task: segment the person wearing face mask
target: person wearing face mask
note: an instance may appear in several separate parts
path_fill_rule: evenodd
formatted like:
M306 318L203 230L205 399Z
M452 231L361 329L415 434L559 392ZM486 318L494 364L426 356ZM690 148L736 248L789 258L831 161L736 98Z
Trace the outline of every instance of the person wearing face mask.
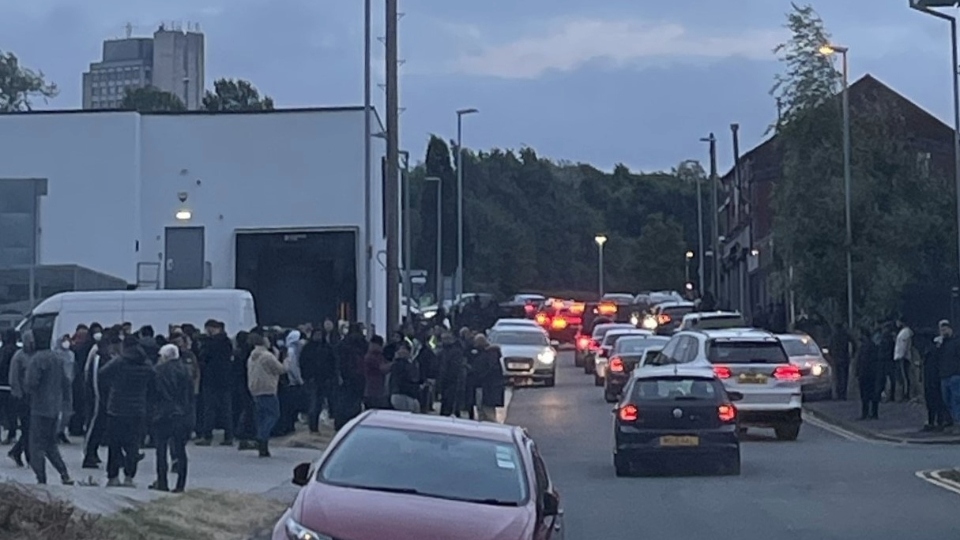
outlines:
M66 431L73 414L73 385L75 377L75 360L72 348L72 341L70 335L65 335L61 337L58 350L54 351L60 360L64 371L64 377L68 380L69 385L63 396L63 406L61 414L59 418L57 429L57 438L60 443L65 444L70 444Z

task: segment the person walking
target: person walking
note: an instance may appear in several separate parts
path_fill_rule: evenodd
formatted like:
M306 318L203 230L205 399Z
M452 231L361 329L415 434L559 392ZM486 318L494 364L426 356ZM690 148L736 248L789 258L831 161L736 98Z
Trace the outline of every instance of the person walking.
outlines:
M269 344L262 334L254 332L249 335L249 342L253 349L247 362L247 373L249 388L255 404L258 448L260 457L270 457L269 446L270 435L280 416L280 407L277 395L279 380L286 370L277 358L268 348Z
M106 332L95 334L96 345L92 348L84 369L84 387L88 409L89 420L84 445L84 456L82 468L87 469L98 469L102 461L99 456L99 447L106 442L107 424L107 406L109 394L109 389L102 383L100 369L120 356L121 341L118 329L111 329Z
M944 401L939 370L940 359L942 355L957 354L957 345L949 321L943 320L938 323L939 335L934 340L934 348L924 357L922 374L924 399L927 411L927 422L923 429L925 431L941 431L953 425L952 417Z
M57 441L63 444L70 444L67 434L68 428L71 422L74 411L74 401L73 384L76 373L75 368L75 358L72 348L72 341L70 335L65 335L60 338L59 349L55 353L61 361L65 376L69 382L69 386L62 396L63 400L63 406L61 414L58 418L57 433Z
M952 430L960 424L960 344L954 338L942 344L938 358L938 369L943 399L953 424ZM952 336L952 325L947 321L941 321L939 326L942 330L944 326L949 328Z
M107 487L135 487L134 481L137 471L143 427L146 421L148 394L155 392L156 372L149 362L146 354L140 346L138 338L132 335L127 335L122 342L121 354L100 369L100 381L109 390L106 409L107 417L108 459L107 466ZM120 484L119 475L122 467L124 474L124 482Z
M865 328L861 330L861 339L856 358L856 374L858 379L861 404L861 420L878 419L878 411L884 375L877 345L869 329Z
M153 408L152 421L155 438L157 480L150 488L160 491L169 491L167 458L168 450L176 464L177 481L173 492L180 493L185 490L188 468L188 461L186 451L186 444L194 428L195 418L195 396L192 377L189 370L180 358L179 347L170 343L160 348L156 376L155 390L150 397Z
M478 352L478 357L474 365L476 379L481 391L481 395L478 400L478 421L497 422L496 408L505 406L505 387L500 358L501 354L499 347L490 345L485 335L477 334L474 339L474 344Z
M30 359L26 369L24 391L29 401L30 418L29 439L29 462L35 474L38 484L47 484L46 463L47 459L58 472L64 485L74 485L57 445L57 437L60 419L64 410L65 396L69 393L72 382L65 374L63 360L60 354L50 349L52 335L37 334L33 332L37 351Z
M26 390L26 377L27 369L33 357L37 351L34 335L31 331L25 331L21 337L23 347L13 355L8 372L8 379L11 391L11 397L14 402L20 427L20 435L13 447L7 454L20 468L24 466L24 456L30 462L29 436L30 428L30 405Z

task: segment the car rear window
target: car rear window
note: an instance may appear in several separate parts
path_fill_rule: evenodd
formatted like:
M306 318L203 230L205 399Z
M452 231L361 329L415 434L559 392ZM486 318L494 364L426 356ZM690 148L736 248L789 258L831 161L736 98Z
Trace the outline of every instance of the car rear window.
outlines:
M781 341L786 353L790 356L818 356L820 353L820 347L811 339L804 340L800 339L783 339Z
M606 334L612 330L620 328L621 329L626 328L626 326L598 326L594 330L592 336L594 340L601 341L605 338Z
M711 341L707 348L707 355L710 362L717 364L775 364L788 363L788 358L779 342L759 341L727 341Z
M326 484L372 491L397 492L453 500L459 500L493 505L518 506L526 503L528 491L523 462L515 444L447 434L360 425L351 430L335 448L318 473L317 480Z
M682 320L683 316L684 316L692 312L694 308L691 306L678 306L674 307L667 307L662 310L663 313L670 316L672 320Z
M631 336L638 334L618 333L614 333L612 334L608 332L605 336L602 345L605 347L613 348L620 339Z
M615 349L618 354L639 354L652 347L657 347L662 348L669 339L661 336L652 336L639 338L631 335L617 341Z
M671 377L673 378L639 379L634 382L631 397L633 402L666 401L699 399L708 400L717 400L722 395L722 387L716 381L708 379L688 377Z
M733 315L729 316L725 316L705 317L691 322L691 327L704 330L717 329L740 328L745 327L746 323L741 316Z

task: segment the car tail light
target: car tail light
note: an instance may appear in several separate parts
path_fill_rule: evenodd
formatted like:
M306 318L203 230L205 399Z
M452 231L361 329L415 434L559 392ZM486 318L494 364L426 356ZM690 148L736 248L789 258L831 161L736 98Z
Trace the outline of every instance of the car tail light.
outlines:
M624 372L624 364L623 360L619 357L615 357L610 360L609 367L611 372Z
M582 315L585 310L585 304L581 302L575 302L569 308L571 312L578 315Z
M670 315L663 313L665 314L660 314L658 317L658 324L661 325L665 325L670 323L672 319Z
M779 366L774 370L774 378L780 380L793 381L797 381L801 379L801 373L799 368L796 365L790 364L789 365Z
M616 304L603 303L598 306L598 313L602 315L613 315L617 313L618 309Z
M536 315L535 319L538 324L542 326L546 326L549 321L549 318L545 313L541 312Z
M722 366L714 366L713 370L716 376L720 379L728 379L732 376L732 372L729 367Z
M585 350L589 348L591 344L591 339L588 337L579 337L577 341L577 348L581 350Z
M567 328L568 324L567 320L562 317L556 317L552 320L550 325L552 329L557 330L562 330Z
M724 423L730 423L735 421L737 412L735 407L731 404L721 404L718 408L718 416L720 421Z
M595 340L591 339L588 349L591 351L598 351L600 347L598 342Z
M639 418L639 410L636 406L631 404L627 404L619 408L618 413L618 417L620 421L625 422L636 422Z
M526 304L525 303L524 308L525 313L529 315L536 311L536 306L535 306L531 304Z

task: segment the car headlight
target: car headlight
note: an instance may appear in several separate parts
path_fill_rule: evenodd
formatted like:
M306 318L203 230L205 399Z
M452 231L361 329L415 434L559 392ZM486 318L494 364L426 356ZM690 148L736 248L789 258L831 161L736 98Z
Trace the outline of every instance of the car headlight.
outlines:
M555 351L551 349L547 349L539 354L537 358L539 362L546 364L551 364L555 361L556 355Z
M817 377L822 376L826 370L824 364L813 364L811 367L811 374Z
M640 318L636 315L631 315L630 319L630 323L635 326L637 326L640 322Z
M422 317L428 319L432 318L436 316L437 312L436 310L428 310L421 313Z
M334 540L333 538L310 530L298 523L292 518L288 518L285 524L285 529L287 536L290 540Z

